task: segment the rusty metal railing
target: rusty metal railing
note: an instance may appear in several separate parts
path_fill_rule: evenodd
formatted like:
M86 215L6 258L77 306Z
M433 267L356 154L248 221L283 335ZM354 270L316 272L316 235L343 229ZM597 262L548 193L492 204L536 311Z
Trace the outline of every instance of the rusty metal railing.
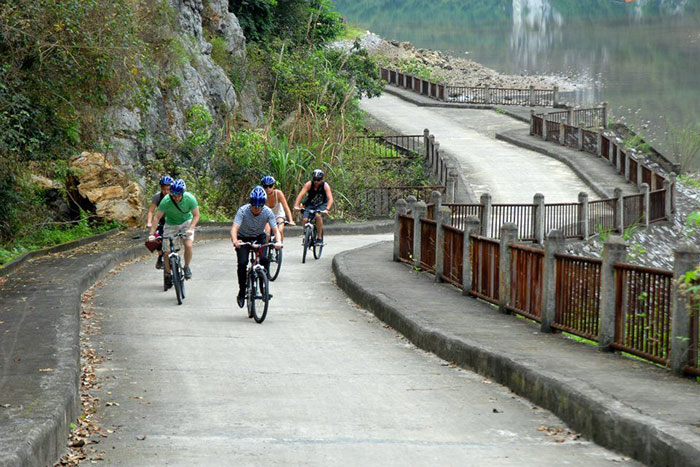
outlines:
M579 212L581 208L581 204L577 203L554 203L552 204L546 204L544 212L545 232L549 232L553 229L561 230L566 238L577 238L582 236L579 226Z
M472 235L470 239L471 260L472 272L472 294L485 300L494 303L499 303L499 271L500 245L498 241L487 237Z
M414 220L410 215L400 214L399 216L399 259L404 262L411 263L413 262L413 240Z
M584 129L582 132L582 149L586 152L592 154L597 155L598 133L594 131Z
M618 230L616 223L617 198L614 198L590 201L588 205L589 232L593 233L598 232L613 232Z
M435 220L427 219L424 218L420 220L421 236L421 248L420 265L425 271L434 272L436 248L436 236L437 224Z
M643 194L638 194L636 195L623 196L623 222L624 228L627 228L642 221L644 216L643 207Z
M511 288L508 308L524 316L537 321L541 321L542 314L544 250L523 245L511 244L509 248L511 256Z
M671 336L671 310L673 273L670 271L627 264L615 264L616 295L615 306L615 337L611 346L616 348L658 363L668 364Z
M527 241L535 241L535 204L493 204L491 212L491 230L489 234L492 238L500 238L500 229L503 224L508 223L515 223L518 227L518 238Z
M451 225L456 228L463 230L465 229L467 216L475 216L479 219L481 219L483 207L481 204L468 204L448 203L444 203L443 206L449 207L452 213L451 218Z
M601 279L601 268L602 260L598 259L580 257L564 254L555 254L556 268L555 303L555 319L551 327L593 340L598 340L599 314Z
M666 190L662 188L662 189L656 191L652 191L649 196L650 201L649 212L649 222L654 222L666 219L665 211L666 197Z
M443 275L443 280L461 288L463 276L462 272L464 244L464 232L457 228L449 226L443 225L444 239L443 247L444 259L442 275Z

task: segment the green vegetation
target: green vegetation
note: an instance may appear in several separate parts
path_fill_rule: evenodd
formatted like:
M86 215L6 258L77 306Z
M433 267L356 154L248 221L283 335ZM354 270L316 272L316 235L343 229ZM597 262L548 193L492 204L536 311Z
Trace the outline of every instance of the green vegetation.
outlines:
M338 39L345 40L353 40L362 38L367 31L365 29L352 25L346 24L343 31L341 35Z

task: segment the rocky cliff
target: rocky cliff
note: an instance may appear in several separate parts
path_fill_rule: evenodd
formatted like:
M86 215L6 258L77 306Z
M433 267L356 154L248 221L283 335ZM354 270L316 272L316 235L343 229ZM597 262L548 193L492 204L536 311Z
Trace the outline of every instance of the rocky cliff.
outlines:
M210 41L215 38L225 45L225 53L230 54L235 63L245 66L246 53L244 35L236 17L228 11L228 0L170 0L176 19L177 38L183 60L170 66L166 81L160 76L160 84L153 89L145 112L139 107L111 107L107 113L108 133L105 143L109 159L142 177L144 165L153 160L155 153L174 142L182 141L187 133L187 113L195 104L206 107L214 119L214 123L219 129L234 121L256 127L262 123L262 111L254 86L250 83L243 84L237 91L226 73L212 58L213 45ZM153 74L162 74L163 70L152 70Z

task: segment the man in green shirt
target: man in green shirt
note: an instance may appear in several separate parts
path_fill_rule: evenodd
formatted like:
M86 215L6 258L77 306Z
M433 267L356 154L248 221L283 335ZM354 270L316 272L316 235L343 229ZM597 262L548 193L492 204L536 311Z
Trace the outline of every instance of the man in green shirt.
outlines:
M157 213L150 231L149 240L155 239L155 227L161 218L165 217L163 239L178 233L184 233L188 236L184 241L185 252L184 257L184 271L185 279L190 279L192 275L189 265L193 254L194 231L200 217L197 200L192 194L186 191L185 183L181 178L171 183L170 192L159 204ZM166 282L171 285L169 262L165 260ZM169 244L163 241L163 250L169 249Z

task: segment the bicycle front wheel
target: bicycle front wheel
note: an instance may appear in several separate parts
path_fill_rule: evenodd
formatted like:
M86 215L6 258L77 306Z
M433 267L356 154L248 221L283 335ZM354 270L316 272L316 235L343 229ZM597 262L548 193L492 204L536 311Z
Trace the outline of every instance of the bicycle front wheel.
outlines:
M312 234L311 229L307 227L304 233L303 246L302 259L302 263L306 263L305 262L307 251L312 241Z
M283 256L283 252L280 248L279 250L270 247L270 251L268 256L269 264L270 278L269 276L270 281L274 281L279 274L281 267Z
M248 318L252 318L254 314L255 304L255 298L257 287L257 283L255 279L255 275L253 271L249 270L247 275L246 290L246 301L248 314Z
M171 276L174 288L176 293L177 304L181 306L183 297L182 292L182 283L180 278L181 272L179 269L179 266L175 258L170 258L170 266Z
M262 270L255 272L253 277L256 284L253 305L253 318L258 323L262 323L265 319L268 310L269 298L269 280L266 273Z
M323 245L317 245L316 240L317 242L317 232L316 227L314 227L313 236L313 254L315 259L319 259L321 256L323 248Z

